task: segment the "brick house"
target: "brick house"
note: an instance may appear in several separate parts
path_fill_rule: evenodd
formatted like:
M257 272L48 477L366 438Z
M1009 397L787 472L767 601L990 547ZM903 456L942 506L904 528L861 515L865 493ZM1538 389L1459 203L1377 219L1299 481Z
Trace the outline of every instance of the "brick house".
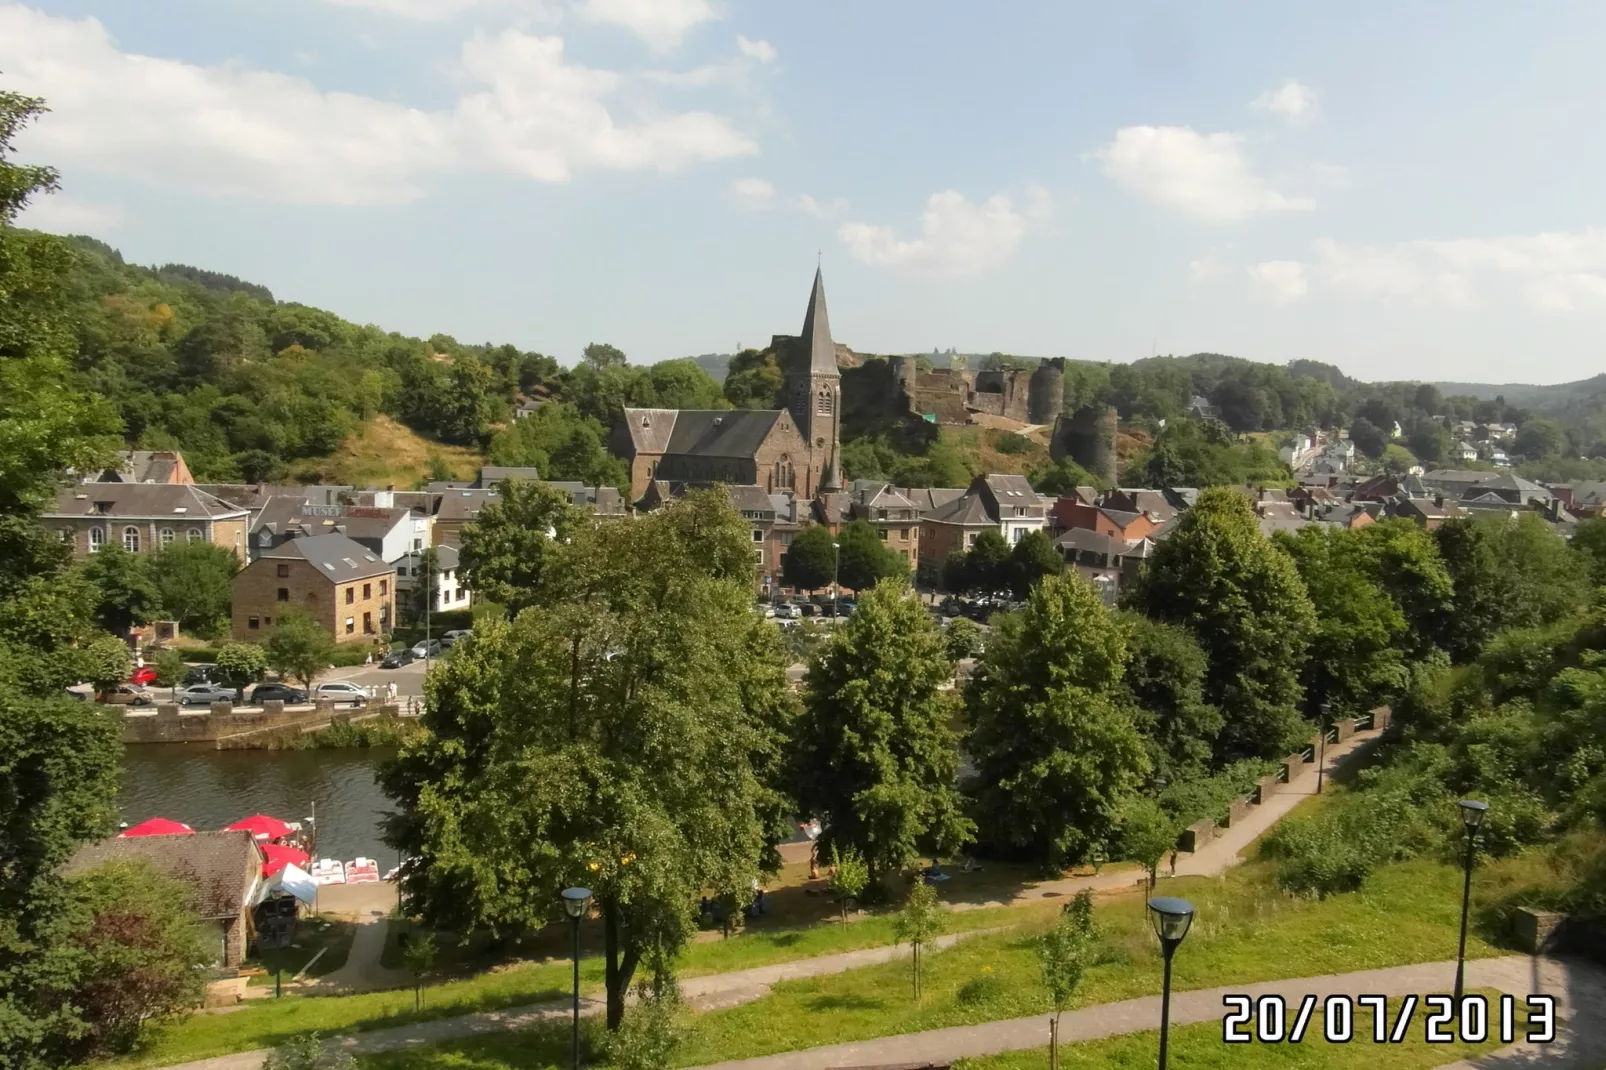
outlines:
M264 641L271 633L275 620L289 609L302 609L331 632L337 642L370 642L391 631L395 617L395 568L343 534L303 536L268 550L234 577L232 635L235 641Z
M970 550L979 534L986 530L998 530L998 525L979 496L971 493L964 493L931 513L923 515L920 523L919 546L920 560L930 566L941 565L953 552Z
M881 539L890 548L898 552L912 571L918 565L919 555L920 519L915 503L889 484L880 481L859 480L853 482L848 492L850 519L866 521L877 529Z
M236 967L245 959L251 934L251 907L259 886L264 858L251 833L244 831L212 831L175 835L115 837L81 846L63 868L63 875L73 878L116 863L145 862L162 874L186 886L191 892L191 907L210 932L216 932L218 961L224 967Z
M1162 525L1163 521L1156 519L1146 512L1128 511L1109 505L1088 505L1077 498L1061 497L1052 508L1052 518L1055 529L1064 532L1084 530L1126 541L1133 541L1147 537Z
M42 524L72 546L74 556L81 558L98 551L104 545L118 545L131 552L147 554L178 542L204 541L229 549L244 559L250 513L188 484L95 482L60 489L54 508L40 515Z

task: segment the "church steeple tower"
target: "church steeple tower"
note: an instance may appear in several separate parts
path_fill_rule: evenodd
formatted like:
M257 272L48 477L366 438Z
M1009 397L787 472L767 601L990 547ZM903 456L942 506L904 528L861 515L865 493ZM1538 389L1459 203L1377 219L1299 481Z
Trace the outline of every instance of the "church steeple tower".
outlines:
M817 482L810 491L838 489L841 476L839 463L841 380L836 358L836 347L831 335L822 272L817 269L791 376L788 406L809 445L812 473L817 473Z

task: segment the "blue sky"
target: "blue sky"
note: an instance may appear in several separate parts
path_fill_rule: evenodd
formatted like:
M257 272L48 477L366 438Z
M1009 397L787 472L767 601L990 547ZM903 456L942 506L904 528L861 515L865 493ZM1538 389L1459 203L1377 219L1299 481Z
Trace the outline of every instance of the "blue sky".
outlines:
M799 328L816 255L823 258L837 339L869 353L950 348L1123 361L1163 352L1220 351L1268 361L1324 359L1359 377L1559 382L1598 374L1606 316L1606 199L1603 195L1606 5L1358 2L1344 5L996 3L876 0L64 0L0 3L0 85L48 97L55 111L22 138L23 156L60 167L65 190L28 213L32 226L97 234L138 262L187 262L265 283L278 295L409 333L513 343L573 362L587 341L613 341L639 362L751 345Z

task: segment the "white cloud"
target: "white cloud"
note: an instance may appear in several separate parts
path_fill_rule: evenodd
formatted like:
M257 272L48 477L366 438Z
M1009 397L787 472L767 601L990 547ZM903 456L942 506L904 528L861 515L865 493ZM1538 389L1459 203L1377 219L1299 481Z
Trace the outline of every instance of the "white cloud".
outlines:
M702 23L718 19L720 15L709 0L582 0L577 9L580 16L589 21L616 25L631 31L656 51L668 51L674 49L689 30Z
M756 210L771 206L775 197L775 187L769 182L759 178L744 178L733 181L730 188L731 195L744 210Z
M1226 270L1225 266L1213 256L1208 255L1191 261L1188 266L1189 281L1200 282L1220 277Z
M474 9L495 8L510 9L516 14L545 21L555 20L559 14L544 0L324 0L337 6L366 9L394 16L420 21L447 21Z
M428 111L370 97L322 90L304 78L231 63L207 66L121 52L98 19L57 18L18 5L0 5L0 65L10 80L48 99L53 112L24 135L27 148L41 159L204 192L298 203L345 204L407 203L425 195L433 178L458 171L500 172L539 181L566 181L578 168L673 169L704 161L755 153L758 147L721 116L699 111L659 114L627 126L616 121L605 100L618 89L620 74L569 63L561 39L510 30L465 41L459 59L464 74L476 84L450 110Z
M59 234L80 233L98 234L117 228L124 222L125 217L122 207L81 201L60 193L33 198L18 218L18 225Z
M823 202L808 194L801 194L796 199L795 204L798 209L804 213L823 220L828 220L839 216L848 209L849 203L846 199L836 198Z
M929 278L953 278L977 275L1005 264L1013 257L1029 227L1030 217L1015 210L1009 197L1001 193L980 204L972 204L954 189L931 194L922 217L920 238L900 240L892 228L852 222L841 225L837 234L855 260Z
M739 35L737 41L739 50L742 54L763 64L773 63L778 57L778 52L774 45L765 40L754 41Z
M1312 210L1314 202L1307 198L1287 196L1271 188L1252 171L1241 150L1243 135L1225 132L1200 134L1187 127L1133 126L1118 130L1113 141L1094 152L1106 176L1149 200L1207 222L1227 222L1241 220L1261 212Z
M1577 231L1448 240L1414 240L1388 244L1354 245L1327 238L1315 242L1307 270L1314 281L1326 287L1377 300L1457 307L1476 305L1479 291L1516 292L1533 307L1554 312L1586 308L1606 309L1606 227Z
M1253 108L1278 115L1292 125L1300 125L1313 119L1319 111L1319 97L1315 90L1293 79L1289 79L1277 88L1263 92L1250 103Z
M1308 291L1308 285L1303 264L1297 261L1283 260L1263 262L1252 266L1247 269L1253 285L1257 292L1278 303L1291 303L1304 297Z

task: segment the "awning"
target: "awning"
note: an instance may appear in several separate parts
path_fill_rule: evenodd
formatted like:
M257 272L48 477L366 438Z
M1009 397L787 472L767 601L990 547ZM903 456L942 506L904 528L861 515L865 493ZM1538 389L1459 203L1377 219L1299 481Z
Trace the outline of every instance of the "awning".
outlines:
M306 852L285 845L269 843L260 846L265 858L263 877L270 877L287 866L305 867L310 860L310 856Z
M286 822L267 815L256 814L227 826L227 830L233 831L237 830L250 832L256 839L272 839L286 837L293 831Z
M118 838L125 838L160 835L193 834L195 830L186 824L161 817L155 817L123 830L118 834Z

